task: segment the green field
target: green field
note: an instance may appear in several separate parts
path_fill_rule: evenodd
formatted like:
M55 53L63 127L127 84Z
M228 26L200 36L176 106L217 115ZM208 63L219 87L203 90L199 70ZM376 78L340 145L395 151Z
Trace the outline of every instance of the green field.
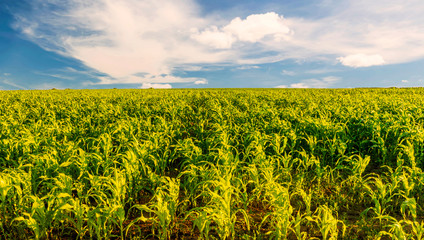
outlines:
M106 90L0 91L0 239L271 239L424 239L424 172L424 88L410 89L302 89Z

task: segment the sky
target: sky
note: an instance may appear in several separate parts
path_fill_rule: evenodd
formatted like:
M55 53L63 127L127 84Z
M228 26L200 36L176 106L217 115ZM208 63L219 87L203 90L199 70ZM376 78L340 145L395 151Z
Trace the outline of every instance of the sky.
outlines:
M424 1L420 0L200 0L13 0L0 0L0 90L33 89L49 89L160 88L345 88L368 87L424 87Z

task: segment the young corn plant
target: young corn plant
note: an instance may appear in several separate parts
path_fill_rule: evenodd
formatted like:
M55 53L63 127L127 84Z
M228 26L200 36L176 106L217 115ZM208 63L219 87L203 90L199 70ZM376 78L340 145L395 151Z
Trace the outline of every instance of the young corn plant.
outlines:
M139 221L148 222L152 222L152 227L153 235L157 236L160 240L171 239L172 232L176 225L177 209L179 205L179 196L180 184L179 179L175 179L167 177L163 177L161 180L164 186L158 188L152 201L147 204L141 205L137 204L132 207L141 211L141 216L131 222L127 228L127 234L129 229Z
M87 212L87 216L88 220L87 222L89 234L91 239L95 238L100 239L108 239L112 237L113 226L112 221L112 214L114 213L114 209L109 206L107 202L105 202L93 208L90 208Z
M311 217L312 215L311 206L312 208L312 199L313 195L311 190L309 190L309 193L308 193L300 187L299 187L297 191L293 194L300 196L305 206L305 212L306 216L307 216Z
M205 191L210 200L205 207L196 208L192 210L197 217L195 221L198 222L197 227L205 239L211 230L211 223L215 223L217 226L212 228L218 235L220 239L235 239L235 227L238 213L242 214L243 218L248 230L250 229L249 221L247 213L244 209L239 209L235 210L237 204L236 199L237 189L231 185L232 184L226 181L213 180L208 183L209 185L214 186L214 190L210 189Z
M366 181L366 185L367 193L371 200L375 205L366 209L360 215L367 215L368 212L371 211L374 213L375 218L380 220L381 224L381 217L385 216L388 209L392 207L391 203L394 198L399 195L396 191L398 185L398 181L396 178L392 178L393 182L389 182L385 183L381 178L382 177L378 176L372 176L368 177Z
M73 228L77 235L78 240L79 239L83 239L86 234L88 230L87 226L88 216L89 206L82 202L81 199L77 198L72 200L71 201L70 205L72 206L72 210L69 218L68 219L72 222Z
M342 237L344 236L346 228L346 226L343 221L337 219L337 214L335 217L334 214L336 214L328 206L324 205L318 207L313 217L308 217L306 218L310 221L315 222L321 234L322 239L325 240L335 240L338 238L339 234L339 225L341 225L342 229Z
M197 228L199 230L200 234L199 239L204 239L208 240L210 236L212 220L208 211L194 211L192 210L187 216L187 217L191 215L192 214L196 215L194 220L193 221L193 228Z
M412 236L411 239L422 240L424 239L424 221L420 221L414 220L415 221L407 220L401 220L408 226L405 228L410 228L411 230L410 236Z
M265 234L269 235L273 239L286 239L289 233L292 228L293 218L292 214L294 210L290 204L290 197L289 193L288 188L284 187L277 183L274 183L268 188L265 196L267 200L268 204L271 208L271 212L265 215L262 221L261 225L268 220L270 223L270 228L273 229Z
M380 220L386 223L384 227L384 228L388 228L388 231L384 230L380 231L377 236L377 239L380 239L384 236L388 236L392 239L414 239L406 230L406 225L404 221L402 220L398 221L397 219L393 217L388 215L384 215L379 217Z
M3 173L0 176L0 211L1 209L0 216L0 227L2 228L2 232L4 232L4 228L3 223L5 222L6 218L10 217L8 213L10 205L9 198L9 192L13 191L12 178L9 174Z
M352 166L351 169L352 173L351 177L352 177L355 184L355 185L358 184L363 185L364 183L363 175L371 159L369 155L364 158L359 155L357 155L356 158L349 158L348 164L349 162Z
M17 217L12 221L17 221L24 224L33 231L36 239L48 238L51 232L58 224L62 222L68 218L66 214L72 209L72 205L70 203L71 196L66 193L61 193L57 195L48 195L42 198L34 196L29 197L32 204L30 211L22 213L22 216Z
M300 211L298 211L295 218L292 219L290 230L295 234L297 240L306 240L308 235L306 234L308 233L301 230L302 222L307 221L305 215L300 214Z
M219 151L219 157L223 164L211 168L210 171L214 172L214 178L203 183L206 186L203 191L202 195L209 200L206 206L193 209L191 213L197 215L196 220L198 228L201 233L202 237L207 238L207 235L211 229L211 223L215 223L216 227L212 228L218 235L220 239L235 239L235 227L237 219L237 214L241 214L248 230L250 230L249 220L247 212L244 209L238 208L239 203L240 189L236 188L233 184L241 185L243 184L237 181L242 181L239 179L235 179L234 175L238 165L238 158L233 156L231 152L226 151ZM202 212L206 212L206 217Z
M118 225L120 232L120 236L122 240L124 237L124 222L126 219L125 204L126 206L127 188L125 174L115 169L114 176L109 177L109 181L107 184L107 189L110 191L111 195L108 202L112 207L111 213L111 217L112 221Z
M400 220L393 217L387 215L382 217L388 224L384 225L387 229L388 227L388 231L380 231L379 235L383 236L386 235L391 237L394 239L418 239L416 240L424 239L424 222L417 219L417 203L415 198L410 198L403 196L406 199L402 203L400 207L400 211L404 219Z

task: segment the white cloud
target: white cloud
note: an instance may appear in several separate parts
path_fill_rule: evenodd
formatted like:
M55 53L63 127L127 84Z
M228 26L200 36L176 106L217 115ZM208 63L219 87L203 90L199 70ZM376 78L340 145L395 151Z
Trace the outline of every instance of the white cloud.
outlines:
M190 38L190 28L195 28L202 25L204 20L197 16L198 12L196 4L191 0L165 0L161 1L151 0L124 0L120 1L98 0L88 1L70 0L65 7L62 1L56 0L50 0L48 5L42 0L32 0L33 12L19 16L15 27L21 30L29 38L44 48L79 60L87 66L101 73L107 74L108 82L119 83L132 82L132 78L140 73L146 73L153 76L168 75L167 79L174 80L170 77L175 67L196 64L221 62L228 59L228 53L215 52L203 46L196 45ZM53 14L47 6L52 4L60 6ZM104 84L104 78L99 84Z
M324 82L330 84L337 82L341 80L341 78L334 76L326 76L328 77L323 77L322 80Z
M291 76L295 76L296 74L297 73L293 71L283 70L282 71L283 76L284 75Z
M302 82L303 83L299 83L291 84L290 87L293 88L310 88L311 86L306 83Z
M160 89L171 89L172 87L172 85L168 84L157 84L147 83L143 83L140 88L145 89L151 88Z
M240 41L250 42L252 43L257 42L263 39L268 36L272 37L274 40L279 41L283 40L286 36L286 35L290 33L290 29L286 25L282 16L280 16L274 12L269 12L265 14L254 14L250 15L244 20L238 17L234 19L226 26L223 29L224 32L230 33L236 37Z
M298 54L297 56L313 57L315 60L321 56L346 56L360 54L371 56L377 54L381 56L381 59L376 57L371 61L381 64L383 58L385 64L394 64L417 60L424 57L424 32L420 30L424 27L424 16L421 11L424 7L424 2L420 0L408 0L404 2L400 2L397 0L379 1L357 0L348 0L344 1L335 1L325 9L330 13L327 16L313 20L297 18L288 19L288 27L294 31L293 43L310 52L294 49L293 46L284 46L289 48L290 55ZM364 63L352 64L352 66L365 66L372 63L367 61Z
M180 67L181 70L186 71L200 71L205 70L200 66L196 66L190 65L188 66L184 66Z
M251 66L241 66L236 68L239 70L243 70L256 69L260 69L260 67L255 65Z
M424 58L424 32L420 30L424 27L424 16L420 10L424 8L424 2L420 0L409 0L400 4L398 0L378 1L356 0L348 0L344 1L335 1L328 5L322 5L318 12L327 13L318 18L310 18L306 15L299 17L284 17L284 23L290 30L290 34L287 34L283 41L277 42L273 41L263 42L262 46L251 49L250 57L238 60L244 63L254 64L279 61L289 59L326 62L332 64L337 63L338 57L346 57L361 54L375 59L363 60L356 64L350 64L357 67L368 66L372 64L392 64L403 63ZM252 57L252 53L256 53L262 49L276 54L266 56L258 54ZM313 12L317 12L310 8L305 9ZM380 55L380 57L370 57L374 55ZM350 62L345 59L346 65Z
M402 83L408 83L410 81L406 80L401 80Z
M200 80L196 80L194 83L194 84L199 85L208 84L208 81L205 79L198 79Z
M155 83L159 84L168 83L189 83L202 82L207 81L206 79L202 78L184 78L171 75L165 75L165 74L157 76L148 74L147 74L143 76L130 76L119 79L119 83L126 84ZM99 77L100 81L100 82L95 84L102 84L106 85L111 84L116 84L116 79L109 77Z
M219 49L227 49L232 47L232 45L236 40L231 33L221 31L215 26L211 26L213 27L208 28L201 32L200 32L196 29L192 35L191 34L191 38L199 42L199 43Z
M205 29L202 32L195 28L191 37L199 42L208 46L220 49L227 49L232 47L237 41L254 43L259 42L265 38L268 37L277 42L285 39L290 32L290 30L285 23L283 17L273 12L271 12L264 14L254 14L250 15L244 20L238 17L233 19L230 23L220 28L214 25Z
M343 65L351 67L366 67L378 65L383 65L385 62L382 56L378 54L370 55L363 54L361 53L362 54L357 54L349 55L345 57L341 57L337 59L343 64Z
M279 86L275 86L274 88L288 88L288 85L277 85Z
M334 76L329 76L318 79L315 78L311 79L305 79L298 83L290 84L290 88L327 88L333 86L335 83L340 81L342 79L341 78Z

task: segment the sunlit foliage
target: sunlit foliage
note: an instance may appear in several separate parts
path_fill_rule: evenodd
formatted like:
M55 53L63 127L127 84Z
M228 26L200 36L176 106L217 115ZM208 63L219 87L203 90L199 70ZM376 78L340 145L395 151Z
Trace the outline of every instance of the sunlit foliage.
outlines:
M424 239L423 211L424 203L424 89L341 89L337 90L269 89L149 90L59 90L37 91L0 91L0 237L8 239L64 239L261 239Z

